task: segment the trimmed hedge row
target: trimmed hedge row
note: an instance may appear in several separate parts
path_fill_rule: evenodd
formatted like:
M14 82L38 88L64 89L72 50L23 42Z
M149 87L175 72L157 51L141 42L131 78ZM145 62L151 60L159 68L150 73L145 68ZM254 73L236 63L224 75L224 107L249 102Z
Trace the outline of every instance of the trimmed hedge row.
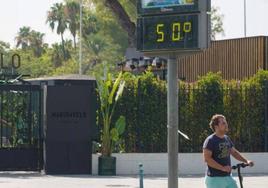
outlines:
M229 124L230 130L229 134L238 149L245 152L258 152L265 151L265 113L267 113L265 106L267 98L267 87L265 93L265 88L268 78L268 71L260 71L256 76L244 81L233 81L227 82L221 79L221 74L209 73L205 76L200 78L196 83L188 83L180 82L179 89L179 129L187 134L192 139L188 141L180 137L179 142L179 148L180 152L198 152L202 151L202 145L205 138L212 133L208 126L210 119L213 114L220 113L225 115ZM148 72L140 76L134 76L128 73L125 74L125 79L127 83L122 97L120 100L115 113L115 118L121 115L125 115L127 122L127 127L124 136L124 142L120 147L123 152L167 152L167 103L166 82L155 78L152 73Z

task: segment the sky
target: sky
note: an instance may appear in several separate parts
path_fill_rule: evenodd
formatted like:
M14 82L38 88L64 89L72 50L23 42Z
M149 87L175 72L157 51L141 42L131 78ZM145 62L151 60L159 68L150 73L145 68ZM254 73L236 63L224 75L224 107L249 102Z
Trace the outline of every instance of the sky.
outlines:
M15 44L15 38L20 28L24 26L28 26L35 30L40 32L45 33L44 41L48 43L52 43L56 41L60 41L60 37L54 32L54 34L49 27L49 25L45 23L46 21L47 12L54 3L60 2L63 0L0 0L1 4L0 5L0 40L2 41L9 42L13 47Z
M224 15L223 22L223 27L225 31L225 36L218 36L217 39L221 39L238 38L244 37L244 0L212 0L212 5L219 8L220 13ZM263 35L268 36L268 26L267 22L268 16L268 0L246 0L246 13L247 17L246 22L247 29L246 30L247 36L256 36Z
M47 12L53 4L58 2L62 2L64 0L1 0L0 9L0 40L2 41L9 42L13 47L15 44L15 38L20 28L24 26L28 26L35 30L40 32L45 33L44 41L49 44L60 41L60 37L55 32L53 33L49 27L49 25L45 23L46 21ZM225 32L225 36L218 35L216 39L220 40L221 39L237 38L244 37L244 0L212 0L212 5L218 7L219 7L220 14L224 15L223 21L223 25ZM246 0L247 4L247 36L254 36L263 35L268 36L268 25L266 19L268 19L268 0ZM70 34L66 33L66 37L70 37Z

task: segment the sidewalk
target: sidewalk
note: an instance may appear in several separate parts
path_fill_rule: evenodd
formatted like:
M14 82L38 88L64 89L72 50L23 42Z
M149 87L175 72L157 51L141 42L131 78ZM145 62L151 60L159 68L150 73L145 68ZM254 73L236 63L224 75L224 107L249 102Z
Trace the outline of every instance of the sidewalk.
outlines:
M108 177L104 177L85 175L74 176L68 175L57 176L43 175L38 173L32 172L33 173L25 172L0 172L0 187L3 188L139 188L139 178L137 177L122 176ZM245 175L244 182L244 188L268 188L268 175L253 175L251 176ZM184 176L179 179L179 188L204 188L204 177L200 176ZM144 188L167 188L167 177L162 177L146 176L144 179Z

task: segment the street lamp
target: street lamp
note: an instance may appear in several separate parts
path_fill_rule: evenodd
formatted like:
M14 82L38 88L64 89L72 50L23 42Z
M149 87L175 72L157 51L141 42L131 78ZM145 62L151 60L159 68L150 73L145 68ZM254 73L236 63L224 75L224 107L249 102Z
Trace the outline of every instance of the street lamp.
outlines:
M246 12L247 13L246 7L247 9L246 0L244 0L244 37L248 36L247 35L247 19L246 21L247 18Z
M79 75L82 75L82 8L83 4L82 6L83 1L81 0L80 1L80 33L79 48Z

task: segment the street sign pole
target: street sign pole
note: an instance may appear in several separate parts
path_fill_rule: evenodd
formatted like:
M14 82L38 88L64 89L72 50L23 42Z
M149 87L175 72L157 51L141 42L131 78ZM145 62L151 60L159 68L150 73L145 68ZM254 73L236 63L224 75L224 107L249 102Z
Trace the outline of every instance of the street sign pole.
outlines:
M167 107L168 112L167 117L168 115L168 126L167 124L168 130L168 188L178 188L178 87L177 62L175 57L170 56L168 60L168 73L167 71L168 77L168 96L167 94L168 103Z
M169 53L168 62L168 87L167 96L168 100L167 105L168 115L167 113L168 142L167 146L168 150L168 188L178 188L178 135L178 122L179 116L178 93L178 69L177 60L175 57L188 55L202 51L210 46L210 17L208 14L211 9L211 0L203 0L175 1L178 3L173 3L173 1L151 0L138 0L137 8L138 12L137 27L137 50L143 52L145 56L158 57L166 57Z
M82 12L83 4L82 0L80 0L80 26L79 30L80 30L79 47L79 75L82 75L82 16L83 16Z

